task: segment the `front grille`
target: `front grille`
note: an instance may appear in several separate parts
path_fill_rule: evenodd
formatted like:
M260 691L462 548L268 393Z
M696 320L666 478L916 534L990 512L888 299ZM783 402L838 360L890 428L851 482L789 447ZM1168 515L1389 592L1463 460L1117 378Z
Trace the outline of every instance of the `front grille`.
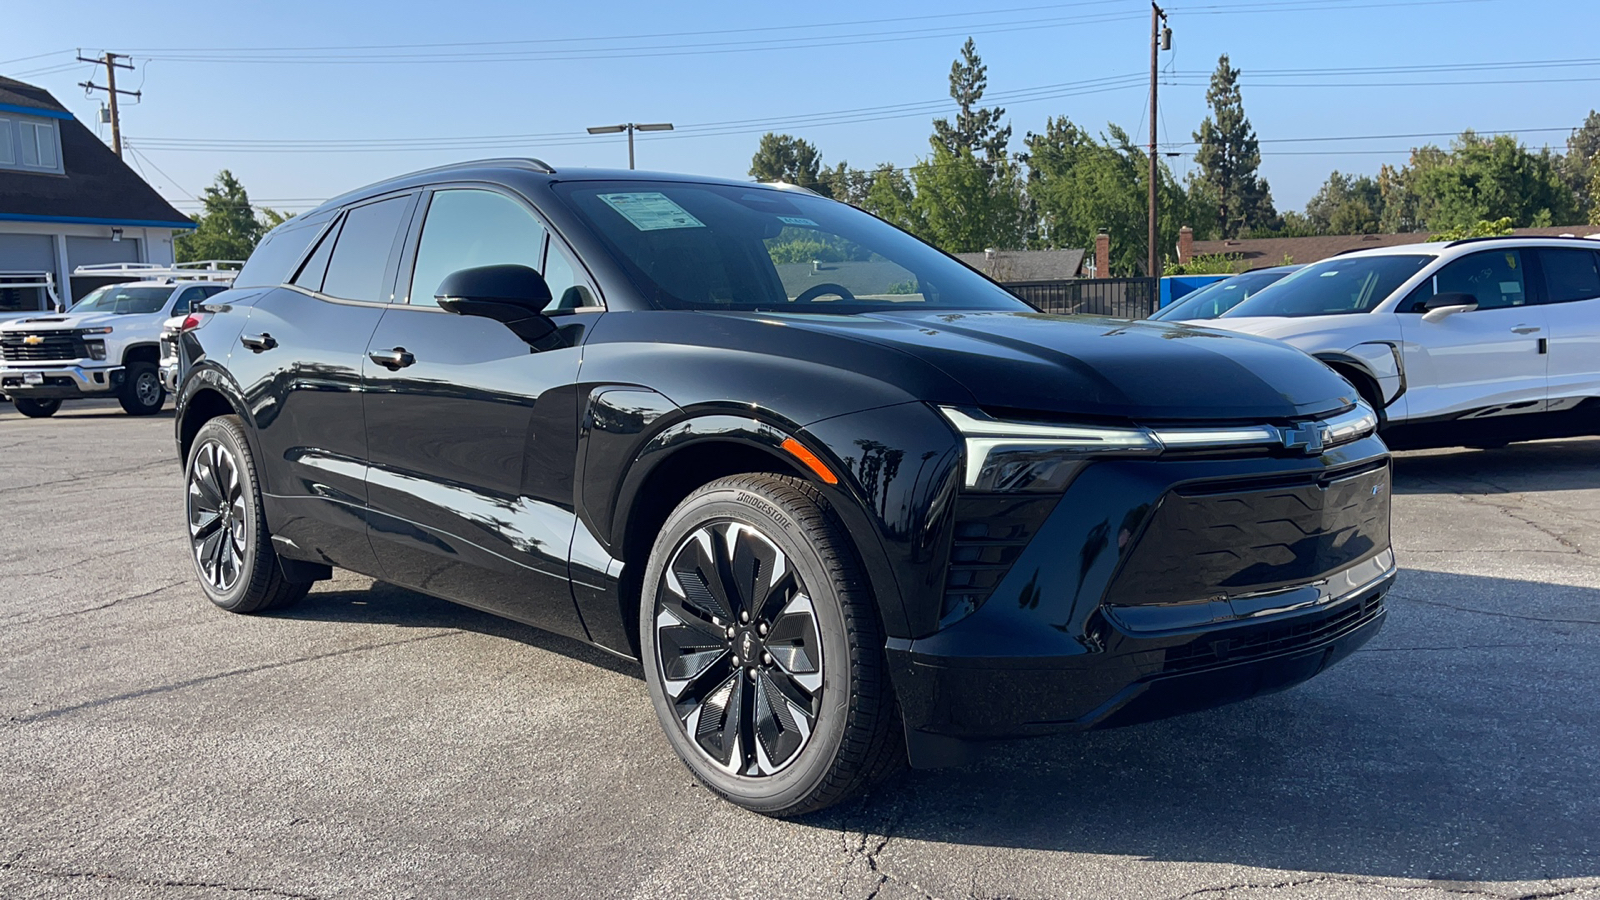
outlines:
M1162 674L1181 674L1214 667L1252 661L1322 644L1359 629L1373 621L1382 613L1385 590L1381 588L1332 611L1323 618L1309 621L1304 616L1280 625L1230 629L1166 651Z
M1109 588L1105 602L1116 605L1148 605L1229 597L1309 583L1364 560L1390 546L1389 495L1390 468L1386 460L1343 470L1248 482L1235 481L1178 488L1164 496Z
M1041 496L988 494L963 494L957 501L954 539L947 573L941 620L955 613L968 614L983 604L1026 547L1059 500L1058 496Z
M0 357L9 362L62 361L86 358L88 354L83 337L75 332L55 331L30 334L20 333L10 333L0 336ZM28 337L42 337L42 342L34 344L26 343Z

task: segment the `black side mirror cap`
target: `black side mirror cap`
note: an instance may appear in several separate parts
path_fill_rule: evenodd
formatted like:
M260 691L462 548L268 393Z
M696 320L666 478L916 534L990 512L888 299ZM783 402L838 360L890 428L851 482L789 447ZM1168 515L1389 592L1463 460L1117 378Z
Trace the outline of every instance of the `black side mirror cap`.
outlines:
M553 338L558 345L557 325L543 314L553 298L548 285L540 274L526 265L503 264L459 270L446 277L436 291L435 299L440 308L458 315L484 317L500 322L535 349L549 349Z

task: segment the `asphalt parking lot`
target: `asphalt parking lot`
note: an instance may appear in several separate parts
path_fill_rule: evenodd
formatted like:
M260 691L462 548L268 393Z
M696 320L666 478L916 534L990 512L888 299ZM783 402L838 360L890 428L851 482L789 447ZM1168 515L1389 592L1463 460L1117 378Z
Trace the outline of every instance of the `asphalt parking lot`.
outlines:
M1600 897L1600 439L1402 455L1396 465L1395 540L1404 567L1384 633L1344 664L1301 688L1220 710L1138 727L1017 745L977 767L903 775L864 801L798 822L770 821L717 801L693 780L662 738L636 668L558 637L345 573L285 614L250 618L214 610L191 583L169 414L152 421L81 403L43 421L0 410L0 898L311 898L668 897L1024 898Z

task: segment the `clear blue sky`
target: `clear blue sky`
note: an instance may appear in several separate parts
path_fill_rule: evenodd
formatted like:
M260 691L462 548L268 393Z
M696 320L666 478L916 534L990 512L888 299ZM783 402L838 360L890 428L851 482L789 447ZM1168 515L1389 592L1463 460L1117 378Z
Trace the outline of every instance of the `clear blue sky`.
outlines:
M1113 121L1146 140L1149 5L1139 0L996 0L986 13L946 0L858 3L818 0L787 6L733 2L357 2L81 2L8 3L0 39L0 73L45 86L91 127L98 104L74 84L95 73L63 49L131 51L138 71L120 74L119 86L143 89L143 102L123 105L124 132L147 178L182 208L225 166L240 177L256 201L297 211L351 187L427 165L491 155L537 155L559 166L626 166L622 136L588 137L585 126L629 121L677 123L674 135L638 137L639 167L743 178L760 134L772 128L815 142L827 163L910 165L927 152L931 118L952 108L924 106L947 97L949 65L970 32L989 68L990 94L1003 100L1017 147L1052 114L1098 130ZM1175 51L1163 54L1162 139L1180 149L1205 114L1205 78L1225 51L1242 70L1246 110L1263 141L1263 168L1279 209L1301 208L1331 170L1374 173L1383 162L1403 163L1408 147L1448 137L1290 143L1286 139L1521 129L1528 144L1563 146L1567 131L1600 103L1600 4L1572 0L1170 0Z

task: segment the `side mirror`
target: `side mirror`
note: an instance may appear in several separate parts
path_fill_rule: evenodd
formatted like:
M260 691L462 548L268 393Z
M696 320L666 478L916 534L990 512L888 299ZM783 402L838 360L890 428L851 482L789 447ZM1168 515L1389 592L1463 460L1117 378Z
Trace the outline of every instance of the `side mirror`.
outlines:
M1422 320L1426 322L1437 322L1457 313L1472 311L1478 309L1478 302L1474 295L1462 292L1444 292L1436 294L1424 302Z
M440 308L457 315L485 317L500 322L535 349L547 349L558 328L543 312L553 298L548 285L538 272L523 265L503 264L460 270L446 277L439 286L434 297Z

